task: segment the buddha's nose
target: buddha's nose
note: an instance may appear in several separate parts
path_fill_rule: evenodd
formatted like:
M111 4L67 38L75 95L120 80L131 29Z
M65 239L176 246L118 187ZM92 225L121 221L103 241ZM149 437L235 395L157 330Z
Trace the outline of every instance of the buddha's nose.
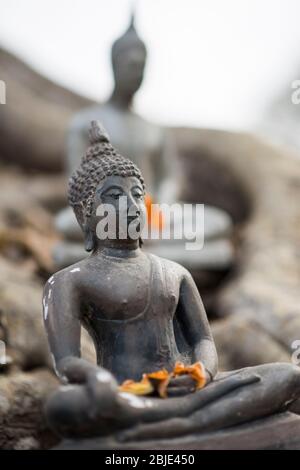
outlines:
M136 218L140 216L140 211L138 205L135 200L131 197L129 197L128 200L128 207L127 209L128 217L134 219L132 218Z
M134 219L139 217L140 215L140 210L134 205L132 205L132 206L128 208L128 218L130 219Z

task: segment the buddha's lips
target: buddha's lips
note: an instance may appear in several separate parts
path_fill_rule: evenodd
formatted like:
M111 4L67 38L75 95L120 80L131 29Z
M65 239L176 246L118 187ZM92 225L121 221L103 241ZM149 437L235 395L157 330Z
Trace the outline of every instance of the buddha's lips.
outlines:
M137 227L138 227L141 222L140 216L127 216L127 227L130 227L128 226L132 224Z

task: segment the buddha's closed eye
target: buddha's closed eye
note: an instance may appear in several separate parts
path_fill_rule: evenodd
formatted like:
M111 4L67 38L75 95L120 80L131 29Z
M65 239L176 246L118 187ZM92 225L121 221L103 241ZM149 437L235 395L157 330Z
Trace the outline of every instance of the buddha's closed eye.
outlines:
M105 192L102 196L102 197L117 200L123 195L124 195L122 191L116 190L112 190Z
M133 192L133 197L136 199L142 199L143 197L143 193L142 193L138 191L139 192Z

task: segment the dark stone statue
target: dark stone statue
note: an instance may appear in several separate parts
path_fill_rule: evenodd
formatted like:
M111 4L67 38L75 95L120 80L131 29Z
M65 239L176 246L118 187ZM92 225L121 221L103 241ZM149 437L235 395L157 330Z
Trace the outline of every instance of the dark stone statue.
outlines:
M93 121L90 133L90 146L78 169L72 175L69 186L69 200L84 234L85 247L91 256L53 275L46 284L43 301L45 326L57 373L63 384L48 401L46 412L50 424L63 437L79 439L83 438L112 439L120 443L174 438L232 427L299 406L300 388L300 368L287 363L268 364L219 374L217 353L201 298L189 272L179 264L142 252L140 232L145 213L144 200L144 182L141 172L135 164L117 153L110 143L107 135L100 125ZM203 371L205 387L194 392L185 376L172 378L168 387L168 398L136 395L119 390L119 385L126 379L141 380L143 374L165 369L171 371L178 360L186 365L198 363ZM113 206L116 220L122 217L119 203L121 196L126 202L126 235L117 230L115 238L100 239L98 231L99 211L105 203ZM97 365L85 361L80 354L80 327L86 328L94 341L97 357ZM132 224L136 229L136 237L129 234Z

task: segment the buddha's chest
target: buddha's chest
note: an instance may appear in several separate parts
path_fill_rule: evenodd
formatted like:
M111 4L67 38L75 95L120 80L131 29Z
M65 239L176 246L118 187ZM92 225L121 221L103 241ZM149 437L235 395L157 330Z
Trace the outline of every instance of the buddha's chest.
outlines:
M95 278L84 289L83 303L85 306L85 310L93 319L120 320L125 320L134 317L145 310L150 301L152 280L152 270L150 264L143 262L140 264L114 264L110 267L104 266L97 278Z
M160 149L161 145L161 135L158 128L148 123L135 114L129 111L123 111L106 104L95 109L89 119L99 119L109 131L110 137L113 144L122 154L129 156L137 163L141 163L141 160L152 155ZM83 133L88 146L88 127L85 128Z

